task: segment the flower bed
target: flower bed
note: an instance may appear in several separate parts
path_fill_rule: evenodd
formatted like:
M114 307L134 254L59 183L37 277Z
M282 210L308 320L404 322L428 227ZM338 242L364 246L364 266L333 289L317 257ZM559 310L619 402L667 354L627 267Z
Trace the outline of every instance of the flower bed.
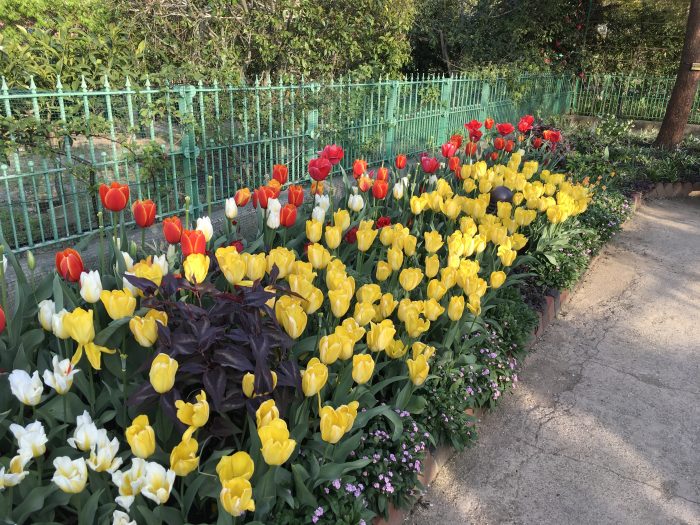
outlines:
M0 512L17 522L104 523L365 523L395 507L410 507L420 488L419 478L429 451L446 444L461 449L475 438L475 419L466 410L492 406L517 380L517 368L538 319L520 293L553 281L558 254L585 225L579 219L600 187L572 182L555 170L561 135L525 117L517 124L473 121L441 147L439 158L424 154L414 166L401 154L393 165L372 170L360 159L348 174L338 167L344 150L332 144L309 162L310 188L286 186L287 168L276 164L268 184L253 190L242 188L226 203L227 229L217 236L208 218L165 218L161 246L130 243L121 229L100 230L100 267L87 271L78 252L70 249L56 254L56 273L39 282L23 274L13 255L7 255L20 279L12 310L3 292L0 345L2 375L1 415ZM105 212L120 213L129 205L129 188L116 183L99 189ZM259 220L258 237L246 242L237 233L236 219L241 207L254 205ZM144 229L154 226L156 211L152 201L131 204L135 222ZM324 192L324 182L335 168L341 171L348 200ZM279 203L284 190L288 204Z

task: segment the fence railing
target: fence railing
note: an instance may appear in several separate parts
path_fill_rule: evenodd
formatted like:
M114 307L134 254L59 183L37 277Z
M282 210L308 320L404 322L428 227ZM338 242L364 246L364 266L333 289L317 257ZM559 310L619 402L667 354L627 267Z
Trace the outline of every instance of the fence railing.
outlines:
M190 196L193 215L201 213L209 183L212 202L221 202L239 187L261 185L275 163L288 164L291 182L306 178L306 163L324 144L337 142L345 148L344 166L349 168L355 158L365 158L371 165L391 160L396 153L416 153L441 144L450 133L462 130L464 122L489 116L499 120L511 120L526 112L541 115L565 113L571 105L574 83L569 76L524 75L515 80L479 78L463 75L448 77L416 77L375 82L345 82L239 86L211 84L134 87L128 81L119 89L105 82L101 90L89 90L84 82L78 91L64 90L59 82L54 91L10 90L3 80L0 92L0 233L15 251L76 238L98 227L97 214L101 209L97 189L100 183L116 180L130 184L133 198L151 198L157 203L159 216L182 212L185 194Z
M658 121L662 120L675 82L675 77L655 77L624 75L593 75L576 81L571 111L573 114L595 116L605 114L611 114L621 118ZM700 88L696 94L689 120L690 124L700 124Z

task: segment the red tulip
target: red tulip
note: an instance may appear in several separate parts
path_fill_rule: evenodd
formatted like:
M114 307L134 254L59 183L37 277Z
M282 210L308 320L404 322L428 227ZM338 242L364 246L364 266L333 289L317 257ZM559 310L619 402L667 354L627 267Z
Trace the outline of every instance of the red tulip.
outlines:
M470 132L475 131L479 131L482 126L481 122L475 119L474 119L468 123L464 124L465 128L469 130ZM487 122L490 121L492 126L493 121L492 119L487 119ZM490 126L487 126L487 129L490 129Z
M406 155L400 154L396 156L395 163L396 168L400 170L405 168L407 163L407 159Z
M268 198L275 198L275 190L269 186L261 186L253 191L253 205L255 209L259 206L263 209L267 209L268 203Z
M345 236L345 241L349 244L355 244L357 240L357 234L358 228L359 227L355 226L348 230Z
M204 254L206 250L206 241L203 233L199 230L184 230L181 239L181 249L182 253L185 258L191 254Z
M280 164L274 164L273 167L273 172L272 176L274 180L278 181L282 186L287 182L288 178L288 169L286 165Z
M453 172L457 172L460 168L460 158L456 156L454 156L449 158L448 164L449 170Z
M372 187L372 193L375 198L380 200L385 198L388 192L388 185L387 181L382 179L377 179L374 183Z
M532 142L532 144L535 149L539 149L542 145L543 142L541 138L539 137L535 137Z
M83 261L80 255L75 249L68 248L60 252L57 252L55 258L55 263L57 271L62 278L71 282L78 282L84 269Z
M496 137L493 142L494 147L496 150L500 150L504 149L505 145L505 140L501 137Z
M292 204L287 204L283 206L280 212L280 224L285 227L290 227L294 225L296 221L297 215L297 208Z
M344 155L344 150L339 146L334 144L325 146L323 150L320 155L321 157L326 159L333 165L337 165L342 159Z
M118 212L124 209L128 203L130 191L128 185L116 182L112 182L111 185L102 184L99 188L99 192L103 207L112 212Z
M466 155L471 157L475 155L477 151L477 143L475 142L471 142L471 141L467 143L465 147L465 151Z
M511 123L498 123L500 124L496 124L496 126L498 133L502 136L504 136L509 134L513 132L515 128L514 127Z
M545 130L544 129L543 134L544 139L549 141L553 143L558 143L561 139L561 134L559 131L555 130Z
M455 134L450 137L450 141L449 142L455 145L456 149L459 149L463 141L463 138L461 134Z
M448 158L455 155L456 150L456 146L452 143L449 142L444 144L441 147L441 152L443 157Z
M389 173L387 168L385 167L379 167L377 170L376 176L376 180L379 180L388 181L389 177Z
M372 186L373 182L370 178L366 176L363 176L358 179L358 188L363 192L367 192Z
M524 115L520 120L518 124L518 129L521 133L525 133L533 128L534 118L532 115Z
M487 130L493 129L492 128L494 124L494 120L491 118L486 118L484 122L484 125Z
M304 199L304 191L302 187L297 185L292 185L287 188L288 196L288 202L293 205L297 207L302 206Z
M319 157L310 160L308 166L308 171L312 179L316 181L321 181L325 180L328 176L332 168L332 164L327 158L323 157Z
M438 169L440 164L437 158L436 158L426 156L421 158L421 165L424 172L428 174L433 174Z
M235 240L230 243L230 246L234 246L238 253L241 253L244 249L243 243L239 240Z
M505 151L509 153L512 152L515 146L515 144L513 140L507 140L505 146Z
M0 333L1 335L6 326L6 317L3 309L0 306Z
M376 221L376 229L380 229L386 226L392 225L391 224L391 220L389 216L380 216Z
M156 209L156 205L152 200L148 199L146 200L137 200L132 203L132 214L137 225L142 228L150 227L155 221Z
M353 164L353 175L355 179L357 179L364 174L366 170L368 165L366 161L362 159L356 159Z
M474 131L470 131L470 140L473 142L478 142L481 138L483 134L480 130L472 130Z
M494 151L495 152L491 152L490 157L492 161L496 161L498 158L498 153Z
M246 187L238 190L234 196L234 199L238 207L242 207L246 205L250 201L251 197L251 193L250 189Z
M178 244L180 241L182 236L183 228L181 221L176 215L172 217L166 218L163 221L163 233L166 240L169 244Z

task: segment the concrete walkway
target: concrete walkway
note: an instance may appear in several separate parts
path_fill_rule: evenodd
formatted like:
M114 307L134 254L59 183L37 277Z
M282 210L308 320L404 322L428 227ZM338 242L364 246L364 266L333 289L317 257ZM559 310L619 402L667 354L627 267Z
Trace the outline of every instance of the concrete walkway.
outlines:
M600 259L526 361L518 388L481 424L479 443L450 460L407 522L422 525L467 524L700 524L700 198L649 202L604 251Z

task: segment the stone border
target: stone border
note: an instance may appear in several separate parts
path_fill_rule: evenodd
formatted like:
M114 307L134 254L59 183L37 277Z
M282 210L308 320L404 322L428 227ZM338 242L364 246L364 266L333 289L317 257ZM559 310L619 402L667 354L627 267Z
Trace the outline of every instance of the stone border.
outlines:
M595 255L589 262L588 268L571 290L551 290L544 297L544 311L538 311L539 323L537 327L533 332L528 347L532 347L544 334L548 326L558 317L562 307L568 303L571 298L582 285L586 274L600 261L600 255ZM443 446L433 451L429 450L423 463L423 468L418 478L422 486L426 488L436 479L440 471L453 456L457 454L457 450L447 446ZM406 521L414 508L404 509L397 508L390 504L388 518L376 517L373 521L373 525L400 525ZM636 192L631 195L633 214L643 206L643 193ZM475 409L467 409L467 413L474 416L479 420L487 413L487 409L477 408ZM689 183L674 183L682 186ZM700 183L696 183L698 190L700 190Z
M650 198L664 198L685 197L690 196L691 193L696 192L700 195L700 182L675 182L673 183L656 183L645 195Z

